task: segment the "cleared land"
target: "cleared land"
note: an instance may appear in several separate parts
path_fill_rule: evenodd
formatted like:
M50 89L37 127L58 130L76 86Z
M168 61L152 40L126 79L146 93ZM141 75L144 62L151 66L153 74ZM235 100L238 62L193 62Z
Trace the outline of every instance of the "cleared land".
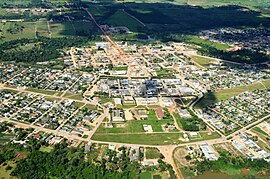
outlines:
M154 145L159 145L178 144L183 143L182 140L183 140L182 136L184 136L180 133L164 133L144 134L116 134L101 134L95 133L92 138L93 140L106 141L116 142L133 144L137 144Z
M134 120L132 121L128 121L125 123L113 124L114 126L114 128L105 128L104 124L100 126L96 133L133 133L144 132L143 128L143 124L147 124L152 126L154 132L163 132L161 125L169 123L173 123L173 120L142 120L138 121ZM122 125L121 126L123 127L116 127L118 126Z
M146 148L146 150L145 155L146 159L156 159L160 158L161 154L157 148Z
M143 25L141 24L133 18L127 14L124 10L118 10L111 16L106 20L107 23L114 26L124 26L128 27L131 31L138 31L138 29L143 27Z
M161 145L178 144L185 143L183 138L183 134L179 132L175 133L144 133L140 134L120 133L122 134L116 133L97 133L97 132L93 135L92 139L94 140L112 142L126 143L133 144L155 145ZM207 132L199 132L199 137L190 139L190 142L200 141L203 140L214 139L220 137L218 134L214 133L211 135L207 135Z

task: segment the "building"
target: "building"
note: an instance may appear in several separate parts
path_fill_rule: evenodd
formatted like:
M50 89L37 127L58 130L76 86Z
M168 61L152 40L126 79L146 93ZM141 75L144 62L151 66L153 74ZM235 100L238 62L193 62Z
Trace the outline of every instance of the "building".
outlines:
M126 121L124 117L124 112L120 110L112 110L111 116L112 118L112 122L125 122Z
M206 143L201 145L200 144L200 149L201 149L206 159L211 160L213 161L218 159L218 158L214 153L214 152L213 148Z
M152 126L150 125L145 124L143 125L144 131L149 133L153 132Z

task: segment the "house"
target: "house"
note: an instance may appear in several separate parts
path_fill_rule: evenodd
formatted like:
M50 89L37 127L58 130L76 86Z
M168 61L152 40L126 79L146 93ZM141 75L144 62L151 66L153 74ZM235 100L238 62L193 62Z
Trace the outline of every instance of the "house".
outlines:
M124 96L124 103L135 103L135 102L132 96Z
M122 102L120 98L116 98L114 99L115 105L122 105Z
M215 156L213 148L206 143L201 145L200 144L200 149L201 149L206 159L211 160L213 161L218 159L216 155Z
M162 98L162 105L165 107L169 107L173 105L173 103L172 99L168 98Z
M126 121L124 117L124 112L121 110L112 110L111 116L112 118L112 122L125 122Z
M189 119L189 118L193 118L192 117L187 109L184 109L178 108L178 112L181 117Z
M91 142L90 144L87 144L86 143L84 152L85 154L90 153L91 149Z
M116 147L115 145L111 144L109 144L108 149L114 151L115 151Z
M198 137L198 133L196 132L191 132L189 133L191 137Z
M151 125L143 124L143 128L145 132L149 132L149 133L153 132L152 126Z
M158 98L156 97L152 97L148 98L135 98L137 104L140 105L154 105L158 103Z
M163 119L164 117L164 113L161 107L158 107L156 110L156 112L158 119Z
M193 93L194 90L193 89L189 87L181 86L182 87L178 87L179 92L184 95L188 95Z

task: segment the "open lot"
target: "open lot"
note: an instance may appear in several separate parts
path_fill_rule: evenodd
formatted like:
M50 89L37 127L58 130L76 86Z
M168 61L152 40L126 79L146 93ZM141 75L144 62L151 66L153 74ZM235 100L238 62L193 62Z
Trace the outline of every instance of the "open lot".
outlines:
M105 128L104 125L101 125L97 131L97 133L133 133L144 132L143 128L143 124L151 125L153 129L154 132L163 132L161 125L169 123L173 123L173 121L171 120L141 120L137 121L133 120L134 121L126 121L128 122L121 124L125 127L117 127L117 123L112 125L114 125L114 128Z
M182 135L181 133L170 133L142 134L101 134L95 133L92 138L94 140L105 141L116 142L134 144L138 144L157 145L164 145L184 143L181 141L183 140Z
M118 10L111 16L106 20L107 23L114 26L124 26L128 27L131 31L135 31L141 30L138 28L143 28L143 25L133 18L126 12L123 10Z

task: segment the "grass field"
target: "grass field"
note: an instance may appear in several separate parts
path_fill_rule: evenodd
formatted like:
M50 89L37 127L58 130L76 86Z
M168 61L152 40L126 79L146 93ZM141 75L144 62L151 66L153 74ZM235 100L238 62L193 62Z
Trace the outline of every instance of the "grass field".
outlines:
M7 165L0 165L0 174L1 178L6 179L15 179L18 178L10 175L12 171L16 165L15 161L8 161L7 164ZM6 170L6 168L8 164L10 166L13 168L10 170Z
M39 150L42 152L47 152L48 153L52 151L53 149L53 147L51 146L45 147L47 146L41 146Z
M113 67L112 70L119 71L129 70L128 69L128 67L127 66L124 66L120 67Z
M247 7L256 10L267 10L270 5L269 1L267 0L233 0L235 1L229 0L173 0L175 1L167 0L125 0L125 2L138 2L143 3L141 2L152 3L161 3L159 2L166 3L170 3L180 5L181 5L200 6L208 8L208 7L219 6L235 5Z
M126 13L126 12L122 10L118 10L111 16L106 20L107 23L114 26L125 26L127 27L132 31L136 32L140 29L138 28L143 28L143 25L141 24L133 18Z
M9 140L15 136L12 135L7 135L9 134L2 135L1 133L0 140L0 145L1 145L9 141L11 141Z
M152 179L152 174L149 172L142 172L141 174L140 172L139 179Z
M27 88L27 91L38 93L49 95L53 95L59 92L56 91L48 90L46 90L34 88Z
M137 121L133 120L134 121L128 121L125 123L122 124L126 127L122 127L116 128L117 124L113 124L114 126L114 128L105 128L105 126L103 125L100 126L96 133L104 133L102 134L111 133L133 133L144 132L143 128L143 124L146 124L151 125L154 132L163 132L161 125L164 124L171 123L174 121L170 120L141 120Z
M74 94L66 93L64 96L64 97L76 100L82 100L83 98L84 97L80 94Z
M155 145L160 145L179 144L184 143L183 134L179 132L180 133L148 133L150 134L144 133L140 134L124 133L101 133L97 132L93 135L92 139L94 140L112 142L126 143L133 144ZM207 132L199 132L199 136L201 136L201 137L190 139L190 142L205 140L214 139L220 137L217 133L213 133L211 136L207 135Z
M48 29L49 21L48 23L46 19L41 19L35 23L37 23L37 29L38 35L46 37L49 37L49 27Z
M254 83L249 85L225 89L211 93L206 94L203 99L196 104L195 108L201 108L217 102L226 100L230 98L246 91L251 91L263 89L269 89L270 87L270 79Z
M212 135L208 135L208 132L199 132L199 135L197 135L201 137L195 138L190 138L190 142L192 142L204 140L208 140L215 139L220 137L221 136L217 133L216 132L211 134Z
M0 43L3 42L11 40L21 39L24 38L28 38L32 39L35 38L35 29L36 23L34 22L1 22L0 25L1 30L2 28L2 32L0 32L0 36L2 40L1 39Z
M159 145L178 144L183 143L182 140L183 140L182 136L184 136L180 133L168 133L148 134L125 134L123 133L119 135L120 134L105 134L95 133L92 138L93 140L104 141L116 142L133 144L137 144L154 145Z
M212 59L201 56L192 56L191 59L200 65L206 68L208 68L212 61L215 61Z
M56 22L51 23L50 21L50 26L52 37L56 38L59 37L70 36L74 36L75 34L75 32L70 22L64 22L60 23Z
M254 127L253 130L255 130L255 131L260 133L266 136L268 136L268 134L259 127Z
M146 148L146 150L145 155L146 159L156 159L160 158L161 154L157 148Z

